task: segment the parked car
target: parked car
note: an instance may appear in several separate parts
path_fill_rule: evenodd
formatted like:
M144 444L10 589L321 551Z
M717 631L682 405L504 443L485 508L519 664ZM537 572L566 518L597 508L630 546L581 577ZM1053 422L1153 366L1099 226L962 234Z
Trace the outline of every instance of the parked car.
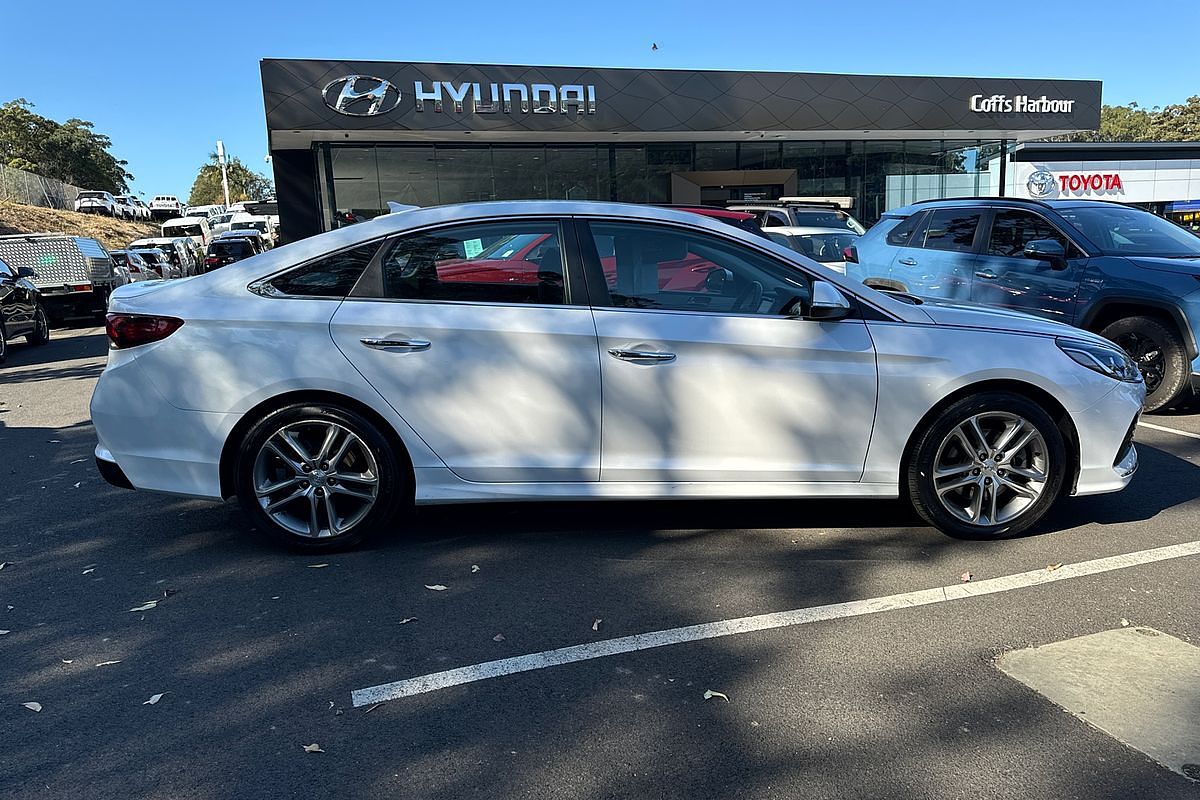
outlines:
M204 262L206 270L216 269L254 255L261 252L249 236L222 234L214 238L207 248Z
M759 203L735 203L728 205L730 209L753 213L764 230L775 227L811 227L847 230L860 235L867 230L852 214L836 202L825 202L795 198L782 198L778 201Z
M276 230L268 217L244 214L235 214L230 224L230 231L245 230L255 230L261 233L269 248L273 246L276 238Z
M100 472L115 485L209 498L240 497L252 526L296 548L314 550L348 546L382 525L403 502L683 497L909 497L925 520L954 535L991 537L1018 533L1036 523L1061 495L1117 491L1130 481L1138 460L1131 438L1146 391L1134 362L1101 336L1025 315L946 304L914 305L869 288L764 238L697 214L653 207L589 202L527 201L443 206L396 213L313 237L187 281L124 287L113 296L107 328L112 350L91 401ZM506 259L516 242L544 238L534 259ZM143 412L126 401L152 393Z
M1200 386L1200 353L1195 336L1200 327L1200 240L1185 229L1143 210L1105 201L995 198L922 202L889 212L855 247L858 264L847 265L848 274L860 279L880 278L891 281L899 289L921 296L962 300L1031 313L1093 331L1122 346L1140 366L1147 385L1147 411L1156 411L1179 403Z
M226 232L230 229L231 222L236 212L225 212L213 217L210 221L210 229L214 236Z
M698 205L677 205L663 205L664 208L673 208L688 211L720 220L753 233L763 235L755 215L751 213L710 206Z
M130 276L115 265L105 248L95 239L54 233L0 235L0 258L16 269L30 269L29 279L39 291L41 302L52 323L70 317L89 317L103 313L110 293L116 287L128 281Z
M158 280L163 276L143 259L142 251L130 250L113 250L108 252L116 266L123 268L129 273L130 281L134 283L149 280Z
M115 197L107 191L82 191L74 202L74 211L82 213L98 214L115 218L123 215L123 213Z
M150 208L152 215L155 219L171 219L180 217L185 209L176 196L170 195L158 195L153 197L150 203Z
M205 218L193 217L185 217L169 220L161 225L161 233L163 237L189 237L202 252L211 238L211 231Z
M33 270L27 267L13 267L0 259L0 363L4 362L8 355L9 342L23 335L30 345L43 345L49 340L50 332L47 312L41 304L40 293L30 279L34 275Z
M130 252L139 255L154 272L162 279L175 279L184 277L181 268L174 265L167 253L158 248L139 248Z
M845 273L849 248L854 247L860 236L846 229L790 227L774 227L764 233L767 237L825 265L841 273Z
M135 221L149 221L151 218L151 213L148 206L139 198L133 195L121 195L116 198L128 207L128 218Z
M183 277L198 274L203 271L193 257L193 244L190 238L184 237L152 237L135 240L128 245L128 249L140 249L155 248L164 252L174 267L178 269Z
M214 204L207 205L189 206L185 216L202 216L211 221L211 219L225 212L224 205Z
M222 238L238 237L247 239L252 243L255 253L260 253L272 248L270 243L260 231L254 228L240 228L228 231L222 235Z

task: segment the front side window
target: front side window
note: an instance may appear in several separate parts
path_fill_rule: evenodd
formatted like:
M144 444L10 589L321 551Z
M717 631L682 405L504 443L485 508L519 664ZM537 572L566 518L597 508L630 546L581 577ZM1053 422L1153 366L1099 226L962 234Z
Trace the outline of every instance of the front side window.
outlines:
M550 221L513 221L469 225L411 234L399 238L384 257L382 265L384 293L387 298L413 300L535 304L561 304L565 302L564 262L558 223Z
M964 209L940 209L932 212L924 234L923 248L959 252L970 252L982 214L980 210Z
M785 314L799 303L803 307L811 295L809 278L797 269L788 267L744 246L707 235L665 227L633 223L592 222L589 226L613 305L618 307L725 313L773 315Z
M379 242L373 242L328 256L271 279L268 284L275 293L302 296L343 298L349 294L379 247Z
M1025 247L1030 241L1049 239L1058 241L1066 252L1070 243L1045 219L1037 214L1021 210L997 210L992 225L987 251L989 255L1007 257L1023 257Z

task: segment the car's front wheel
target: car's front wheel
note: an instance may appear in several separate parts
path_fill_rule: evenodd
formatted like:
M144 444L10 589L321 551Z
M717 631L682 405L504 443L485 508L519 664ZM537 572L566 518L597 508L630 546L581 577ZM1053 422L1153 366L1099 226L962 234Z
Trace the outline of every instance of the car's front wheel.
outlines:
M32 331L26 335L26 340L29 345L41 345L47 343L50 337L50 328L48 318L44 309L40 303L36 307L34 315L34 326Z
M1145 411L1151 412L1170 407L1183 399L1189 381L1190 365L1183 339L1176 331L1157 319L1142 316L1120 319L1104 328L1101 335L1118 345L1139 365L1146 387Z
M274 411L254 425L243 439L239 456L236 483L239 500L260 531L286 546L303 551L323 551L350 548L392 518L404 493L405 472L391 443L375 423L355 411L335 406L297 404Z
M1025 396L1006 392L989 392L957 400L934 419L919 435L911 453L906 477L909 496L917 512L929 523L948 534L966 538L997 538L1019 534L1040 521L1062 491L1069 467L1063 434L1045 409Z

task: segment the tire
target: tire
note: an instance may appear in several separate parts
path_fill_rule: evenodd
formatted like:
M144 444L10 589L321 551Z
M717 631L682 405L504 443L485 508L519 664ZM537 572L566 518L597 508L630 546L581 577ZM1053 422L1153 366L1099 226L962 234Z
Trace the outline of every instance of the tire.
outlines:
M1182 400L1188 388L1190 365L1183 339L1177 331L1155 318L1140 316L1117 320L1100 331L1101 335L1119 345L1137 362L1146 383L1147 394L1143 409L1150 412L1166 409Z
M8 344L2 321L0 323L0 364L2 364L6 361L8 353Z
M235 484L239 501L256 528L277 543L301 552L327 552L355 547L394 517L401 498L407 497L407 474L393 445L377 425L359 413L333 405L294 404L270 413L248 430L239 448ZM327 450L339 459L316 460L329 430L337 431ZM348 433L357 439L339 454ZM284 433L301 447L289 447ZM260 501L258 492L270 489ZM374 493L369 501L362 496Z
M49 341L50 335L50 330L49 321L45 311L40 302L36 308L34 316L34 330L25 336L27 343L31 345L44 345Z
M1037 524L1061 494L1070 468L1063 434L1045 409L1025 396L1007 392L987 392L958 400L936 416L918 435L909 456L906 479L909 498L918 514L932 525L950 536L974 539L993 539L1014 536ZM947 472L943 477L934 476L937 466ZM979 431L983 433L986 450L980 447ZM1031 430L1037 433L1021 444ZM1041 481L1027 477L1041 473ZM1018 420L1024 423L1020 429L1014 428ZM1004 453L1005 446L1018 448ZM996 498L994 513L990 500ZM969 452L964 444L974 445Z

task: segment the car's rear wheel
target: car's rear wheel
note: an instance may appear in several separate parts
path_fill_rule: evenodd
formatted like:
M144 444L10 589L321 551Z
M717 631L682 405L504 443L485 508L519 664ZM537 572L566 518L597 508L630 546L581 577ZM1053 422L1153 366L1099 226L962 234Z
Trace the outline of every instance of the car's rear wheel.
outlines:
M1168 408L1183 399L1188 385L1190 366L1183 339L1176 331L1154 318L1141 316L1124 318L1110 324L1101 331L1101 335L1120 346L1138 365L1146 385L1145 411L1151 412Z
M0 364L4 363L7 359L8 347L8 342L4 330L3 323L0 321Z
M393 517L404 489L405 473L392 445L376 424L359 413L336 406L297 404L275 411L254 425L243 439L239 455L236 483L239 500L260 531L290 548L309 552L342 549L358 544Z
M41 345L47 343L50 337L50 328L48 318L44 309L40 303L36 307L34 315L34 328L30 333L26 335L26 341L31 345Z
M908 494L917 512L929 523L948 534L965 538L999 538L1019 534L1039 522L1060 494L1069 468L1064 437L1052 418L1040 405L1021 395L1005 392L989 392L956 401L935 418L920 434L912 450L907 473Z

